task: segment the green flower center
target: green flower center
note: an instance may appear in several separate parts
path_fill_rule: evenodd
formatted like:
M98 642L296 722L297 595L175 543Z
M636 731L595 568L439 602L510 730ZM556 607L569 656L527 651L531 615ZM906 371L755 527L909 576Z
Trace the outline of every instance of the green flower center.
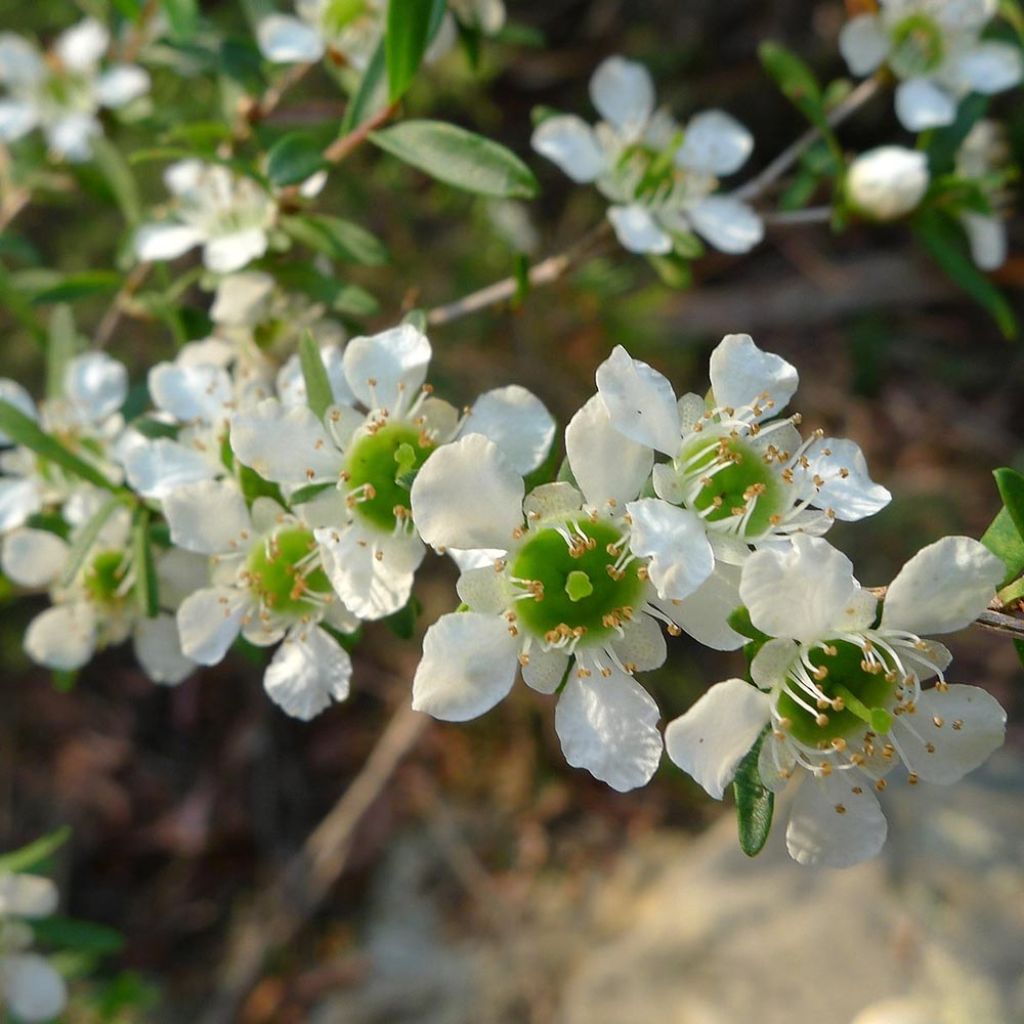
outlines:
M628 546L623 533L610 523L583 518L539 530L521 547L510 569L511 577L533 595L516 603L516 612L518 624L551 643L576 639L585 643L605 637L618 625L629 620L642 602L646 582L638 564L634 561L622 569L617 566Z
M762 455L746 441L728 436L693 441L685 447L677 461L683 466L688 504L703 514L707 522L740 521L739 534L749 537L756 537L768 532L784 506L785 498L782 481ZM693 491L694 483L699 488Z
M85 589L92 600L99 604L107 606L117 605L125 598L121 590L129 566L128 559L124 552L116 550L106 550L96 554L86 568L83 577Z
M788 690L781 693L777 702L777 711L789 722L787 729L795 739L809 746L825 746L867 725L875 733L886 734L892 726L892 715L889 709L894 705L899 676L882 658L881 652L875 650L875 660L869 660L861 647L847 641L833 640L810 652L808 659L815 668L809 676L823 696L816 700L790 676L787 680ZM794 698L794 692L806 704L816 708L811 712Z
M300 617L317 609L321 602L316 598L330 592L331 586L317 559L313 557L318 547L312 531L300 526L290 526L278 530L253 547L247 560L248 587L262 604L276 614L292 617Z
M397 521L408 517L410 506L409 491L417 473L435 447L435 443L411 426L404 424L391 424L363 436L352 447L346 468L353 506L360 516L382 530L393 531Z
M891 34L892 44L889 57L890 68L901 78L910 78L929 73L938 67L944 57L944 41L941 27L931 18L921 13L911 15L896 25Z

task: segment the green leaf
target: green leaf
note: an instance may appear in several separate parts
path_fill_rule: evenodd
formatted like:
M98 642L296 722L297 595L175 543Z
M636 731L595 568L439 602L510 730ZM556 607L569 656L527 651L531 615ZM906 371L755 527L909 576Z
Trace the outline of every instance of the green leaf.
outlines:
M763 785L758 768L759 752L771 729L766 729L740 763L732 786L737 808L739 843L744 853L751 857L756 856L763 849L770 832L774 806L774 793Z
M166 16L173 36L182 41L187 41L194 36L198 21L198 0L161 0L161 8Z
M954 123L930 132L926 149L930 171L933 177L953 170L957 151L974 124L984 116L989 103L989 97L978 93L971 93L960 103Z
M417 618L423 607L416 597L412 597L403 608L384 619L386 624L399 639L407 640L412 638L415 632Z
M383 87L386 69L386 57L383 39L374 52L364 72L359 84L346 109L340 127L339 136L348 134L371 117L376 110L384 105Z
M1018 639L1014 639L1013 642L1015 650L1023 668L1024 666L1024 641Z
M271 147L267 155L267 176L275 186L282 187L300 184L325 167L326 163L319 147L311 136L305 133L295 132L284 136Z
M129 227L137 226L142 216L142 205L138 189L132 169L118 148L102 135L97 135L92 140L93 159L97 168L103 176L117 205Z
M330 216L315 214L306 214L282 218L281 226L291 237L310 248L336 259L374 267L386 263L389 257L386 248L374 235L354 223Z
M798 110L828 138L833 134L827 122L823 94L815 76L802 59L775 42L766 41L759 46L759 55L763 66L779 87L783 94L796 106Z
M306 503L314 499L326 491L336 487L332 482L307 485L299 488L289 496L289 504L293 506Z
M1016 578L1024 569L1024 539L1015 524L1008 510L1004 507L1000 511L981 538L981 542L994 554L1003 560L1007 567L1007 574L1002 583L1002 587Z
M385 51L389 99L393 103L400 99L411 85L433 36L439 27L446 8L446 0L390 0L388 5L385 41Z
M664 285L670 288L677 289L687 289L693 284L693 272L689 261L674 253L666 254L648 254L646 258Z
M1024 537L1024 475L1010 468L998 468L993 473L1001 498L1021 537Z
M495 142L455 125L431 120L409 120L370 135L370 141L392 155L442 182L470 192L498 198L531 198L538 194L539 186L531 170L512 152Z
M118 952L124 945L124 938L115 930L95 923L59 916L51 916L30 921L29 923L36 940L53 948L88 953L95 956L104 956Z
M321 273L309 265L291 265L274 269L275 278L286 288L303 292L315 300L323 303L336 312L357 317L371 316L379 311L379 304L372 294L357 285L343 283L337 279Z
M62 586L69 586L86 560L104 526L121 502L117 496L111 496L97 509L77 534L68 552L68 558L61 577Z
M42 869L56 851L67 842L71 835L71 829L65 826L16 850L0 855L0 874L30 872Z
M47 345L46 372L46 394L50 399L58 398L64 394L64 379L67 366L76 353L78 340L71 308L66 305L58 305L51 314Z
M734 631L751 640L763 643L771 639L769 635L760 630L752 623L748 609L744 606L739 606L728 616L727 623Z
M43 431L36 422L8 402L0 400L0 432L7 434L15 443L29 448L42 458L54 463L66 471L103 489L113 490L114 486L96 467L86 462L56 439Z
M66 276L55 285L44 289L33 296L32 301L34 305L49 303L72 301L94 295L114 292L121 285L121 275L113 271L86 271Z
M977 268L970 257L962 230L956 222L935 210L925 210L918 213L911 221L915 231L933 258L951 279L965 291L988 312L1006 338L1011 339L1017 336L1017 323L1012 307L1000 290Z
M298 350L301 368L307 392L307 403L316 416L322 420L327 410L334 402L332 387L320 350L311 332L307 331L300 341Z
M133 566L135 573L135 595L139 611L147 618L154 618L159 612L159 588L149 529L150 515L148 509L140 508L136 514L133 525L132 543L133 557Z

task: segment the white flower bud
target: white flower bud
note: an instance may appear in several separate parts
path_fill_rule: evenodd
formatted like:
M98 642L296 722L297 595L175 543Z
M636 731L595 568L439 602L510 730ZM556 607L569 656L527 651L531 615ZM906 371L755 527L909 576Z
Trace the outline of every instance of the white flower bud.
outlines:
M916 208L928 188L929 175L925 153L897 146L884 146L866 152L855 159L849 169L846 185L848 200L861 213L876 220L887 221L902 217Z

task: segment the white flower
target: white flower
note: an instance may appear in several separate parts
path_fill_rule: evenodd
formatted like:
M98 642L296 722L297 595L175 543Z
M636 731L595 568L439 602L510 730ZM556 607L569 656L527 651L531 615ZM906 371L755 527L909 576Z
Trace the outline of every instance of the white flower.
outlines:
M695 115L683 129L665 111L654 112L654 84L643 65L612 56L599 65L590 83L591 100L604 119L593 128L576 115L557 115L546 119L534 130L532 148L554 162L576 183L593 183L613 204L607 212L620 243L631 252L665 254L673 250L677 238L695 232L719 250L730 253L745 253L763 239L763 223L751 207L730 195L717 193L719 178L737 172L753 150L753 137L740 123L723 111L713 110Z
M291 514L269 498L257 498L250 512L238 486L231 480L209 480L180 487L165 497L163 504L173 543L189 551L211 557L211 585L195 590L182 601L176 615L182 650L200 665L218 664L239 634L260 647L281 643L263 677L268 695L288 714L306 721L348 695L352 666L347 652L329 630L351 633L359 622L333 593L324 570L321 549L314 536L312 507L305 507L306 519ZM328 507L318 502L318 511L328 517L338 514L339 500Z
M977 184L992 210L986 214L969 208L960 212L959 219L967 235L973 259L979 268L990 271L997 269L1005 262L1007 254L1007 237L1005 221L1005 209L1011 199L1006 191L1007 173L1010 163L1010 149L1004 125L988 119L982 119L974 124L958 150L956 158L956 175Z
M916 208L927 191L930 179L926 153L898 146L890 145L876 148L857 156L849 167L846 179L846 191L851 204L862 214L880 221L895 220L908 214Z
M669 380L647 364L631 358L620 345L597 370L598 391L616 430L653 453L660 452L672 461L653 466L653 488L662 501L691 511L705 530L719 561L741 565L752 546L776 543L800 532L824 533L835 519L854 521L879 511L890 501L889 491L870 480L863 455L852 440L825 437L817 430L805 441L796 429L799 415L776 419L797 389L797 370L779 356L761 351L748 335L726 335L710 358L711 393L707 400L693 393L677 399Z
M460 721L481 715L508 694L520 666L525 683L542 693L559 693L555 724L567 760L622 792L647 783L661 758L657 707L632 674L660 666L666 654L661 622L676 636L683 628L715 647L734 647L733 634L723 634L708 606L737 606L736 578L729 570L712 576L712 554L695 515L640 496L651 468L651 452L615 433L596 395L575 416L566 431L567 459L580 490L567 483L543 484L525 497L522 476L490 439L472 434L438 450L423 467L412 488L413 512L423 538L437 548L482 549L491 553L489 564L463 572L457 590L470 611L445 615L428 630L413 686L413 706L445 720Z
M226 274L239 270L265 253L268 245L268 232L275 220L277 208L275 198L253 179L235 174L225 166L189 159L171 165L164 173L165 184L173 196L172 217L163 221L143 224L135 235L135 253L143 261L174 259L197 246L203 246L203 262L210 271Z
M971 91L987 94L999 93L1019 83L1024 75L1024 65L1019 48L1011 44L983 39L979 35L996 13L996 0L881 0L879 13L858 15L845 25L840 36L840 48L853 75L868 75L884 64L901 81L896 91L896 113L906 129L916 132L954 123L958 101Z
M100 23L88 18L58 36L51 55L42 55L32 43L13 33L0 33L0 85L6 87L7 96L0 100L0 142L15 141L37 127L43 131L52 152L60 158L75 162L88 160L92 153L92 139L103 132L97 115L101 108L118 109L148 93L150 85L149 75L134 64L112 64L102 71L100 66L109 45L109 32Z
M752 555L743 568L740 593L754 626L771 637L757 652L749 669L756 687L735 679L716 685L665 731L668 755L718 799L761 732L770 726L759 753L759 771L765 786L780 791L796 771L803 776L786 831L789 853L801 863L843 867L875 855L885 841L886 822L873 791L885 789L887 773L902 761L912 782L953 783L982 763L1004 741L1005 713L996 700L981 688L947 683L944 673L952 658L944 646L920 635L951 632L970 624L992 598L1006 566L978 542L964 537L948 537L923 549L905 565L888 589L879 620L876 597L856 584L849 561L822 539L797 536L790 550L763 550ZM935 676L937 684L923 691L922 684Z
M472 430L495 438L524 474L541 465L555 432L552 419L538 399L518 385L497 389L481 396L463 419L451 405L432 396L424 382L431 353L427 338L409 324L372 336L350 340L340 360L325 359L336 401L322 423L305 405L295 404L302 393L294 369L286 366L279 380L281 399L270 399L232 420L231 443L237 459L267 479L284 486L288 493L319 485L321 494L338 492L344 496L343 515L323 523L315 535L323 547L324 568L345 605L362 619L377 619L401 609L409 599L414 574L425 553L410 513L409 487L418 470L438 446ZM369 411L357 411L356 401Z
M57 908L58 895L52 880L29 874L0 873L0 1008L6 1008L19 1020L27 1022L48 1021L64 1011L67 1000L66 984L61 976L45 957L30 951L34 936L26 921L51 916Z

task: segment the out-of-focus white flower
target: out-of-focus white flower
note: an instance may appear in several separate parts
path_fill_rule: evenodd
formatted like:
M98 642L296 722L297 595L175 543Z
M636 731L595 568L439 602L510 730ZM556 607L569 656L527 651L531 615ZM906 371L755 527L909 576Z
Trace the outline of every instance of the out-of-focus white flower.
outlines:
M0 1007L10 1011L19 1021L34 1022L49 1021L63 1011L67 1002L67 989L63 978L44 956L31 952L33 933L27 921L51 916L57 908L58 896L56 888L51 880L34 874L0 873Z
M87 161L92 153L92 139L103 133L98 114L101 108L120 109L149 92L150 82L147 72L134 64L112 62L104 70L101 65L110 41L108 30L96 20L86 19L58 36L51 53L45 56L29 41L13 33L0 33L0 83L8 93L0 101L0 141L15 141L37 127L42 130L53 155L74 162Z
M965 537L948 537L921 550L903 568L888 589L879 621L876 598L856 583L849 560L821 539L798 535L789 550L761 550L750 557L743 570L739 592L755 627L769 636L750 664L754 687L736 678L716 685L665 731L668 756L719 799L742 759L767 727L758 760L762 783L778 792L797 771L802 777L787 829L788 852L802 864L845 867L875 855L884 843L887 825L873 791L885 789L887 773L902 761L912 782L953 783L981 764L1003 742L1006 716L996 700L979 687L947 684L944 673L952 658L943 645L920 637L963 629L988 605L1006 567L980 543ZM934 677L939 681L926 691L921 684Z
M958 216L968 238L973 259L979 268L990 271L999 268L1005 262L1007 254L1007 237L1005 219L1003 211L1008 202L1006 176L1010 160L1010 149L1005 128L1002 124L988 119L981 119L971 128L960 147L956 157L956 174L977 184L991 208L991 212L983 213L976 210L963 210Z
M851 162L846 179L847 196L854 207L861 213L873 219L883 221L895 220L908 214L916 208L927 191L930 179L926 156L923 152L893 145L876 148L860 155Z
M576 183L594 183L613 204L607 212L620 243L631 252L665 254L673 251L676 237L695 232L722 252L743 253L754 247L763 237L763 222L754 210L739 199L718 191L719 178L738 172L753 150L753 138L745 127L724 111L712 110L697 114L682 128L664 111L655 111L654 85L644 65L613 56L599 66L590 82L591 100L604 119L592 127L576 115L557 115L544 119L533 133L532 145L535 150L555 163Z
M297 364L286 365L279 379L279 395L232 419L231 446L237 458L265 478L285 487L287 495L312 486L343 495L342 515L317 530L327 574L344 604L362 619L377 619L401 609L409 599L414 573L425 553L410 514L409 488L420 467L437 447L467 432L484 433L498 441L524 473L541 465L554 435L554 423L541 402L523 387L511 386L483 394L463 418L450 404L434 397L424 383L431 352L428 339L408 323L371 337L355 338L348 343L339 361L328 348L325 360L336 404L329 409L323 423L297 397L304 392Z
M840 48L852 73L865 76L885 64L901 82L896 91L896 112L903 125L910 131L921 131L953 123L959 100L971 91L992 95L1015 86L1024 76L1024 63L1018 46L981 38L981 32L996 14L997 0L881 0L879 13L858 15L845 25L840 36Z

